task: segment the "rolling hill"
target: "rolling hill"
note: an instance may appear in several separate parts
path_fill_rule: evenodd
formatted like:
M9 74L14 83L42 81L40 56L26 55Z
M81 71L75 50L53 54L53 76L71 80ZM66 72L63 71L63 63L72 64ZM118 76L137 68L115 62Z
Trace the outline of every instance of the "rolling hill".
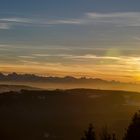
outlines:
M12 85L4 84L0 84L0 93L11 91L19 91L23 89L30 90L39 90L39 88L31 87L31 86L17 85Z

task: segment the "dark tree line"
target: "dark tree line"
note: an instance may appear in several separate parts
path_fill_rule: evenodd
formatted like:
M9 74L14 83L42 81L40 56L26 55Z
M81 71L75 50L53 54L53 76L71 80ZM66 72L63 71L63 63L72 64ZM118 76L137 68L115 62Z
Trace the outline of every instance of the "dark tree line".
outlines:
M88 130L85 131L84 136L80 139L83 140L96 140L96 136L94 128L92 124L90 124ZM113 132L113 134L108 133L108 131L106 127L104 128L103 129L100 135L100 140L117 140L116 137L116 136Z
M136 113L135 114L132 119L132 120L129 125L124 136L123 140L140 140L140 111ZM85 131L84 136L80 139L83 140L97 140L95 130L92 124L90 124L88 129ZM114 134L109 133L106 127L104 128L103 129L100 135L100 140L118 140L115 134L113 133Z

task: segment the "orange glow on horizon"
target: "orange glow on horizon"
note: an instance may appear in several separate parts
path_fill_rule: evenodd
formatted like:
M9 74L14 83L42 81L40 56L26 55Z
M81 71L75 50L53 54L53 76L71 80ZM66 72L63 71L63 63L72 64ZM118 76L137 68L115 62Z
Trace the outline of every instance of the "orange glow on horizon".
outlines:
M129 75L129 73L126 73L122 71L119 71L119 67L117 70L116 68L116 72L115 74L114 70L110 71L108 69L94 68L90 69L81 67L73 68L75 67L66 67L62 66L57 67L53 66L47 67L48 66L43 66L37 65L39 66L33 65L9 65L11 64L7 65L5 64L0 66L0 71L4 73L8 73L15 72L23 74L23 73L34 74L44 76L56 76L61 77L68 76L81 77L96 78L100 78L106 80L112 80L124 82L139 82L139 79L135 77L139 77L136 75Z

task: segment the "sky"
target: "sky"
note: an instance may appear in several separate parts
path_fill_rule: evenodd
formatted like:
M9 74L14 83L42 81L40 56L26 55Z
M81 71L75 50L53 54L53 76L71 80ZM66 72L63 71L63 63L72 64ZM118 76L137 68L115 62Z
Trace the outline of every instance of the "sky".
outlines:
M66 76L68 75L78 77L86 76L87 77L100 78L108 80L114 80L128 82L140 82L140 4L140 0L23 0L0 0L0 71L6 73L12 72L25 73L32 73L47 76Z

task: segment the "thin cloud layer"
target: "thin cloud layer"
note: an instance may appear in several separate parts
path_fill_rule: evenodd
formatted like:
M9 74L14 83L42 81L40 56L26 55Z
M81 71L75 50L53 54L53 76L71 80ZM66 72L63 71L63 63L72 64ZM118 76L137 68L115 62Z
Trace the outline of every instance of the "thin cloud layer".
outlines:
M7 23L0 23L0 29L5 30L12 28L11 27L11 25Z
M124 26L139 27L140 25L140 12L125 12L103 13L99 13L89 12L91 13L86 13L80 18L76 18L70 19L72 18L67 18L51 19L51 20L46 18L42 19L34 18L27 18L17 17L1 18L0 21L0 29L10 29L11 26L15 26L20 24L22 25L27 24L25 25L31 26L48 27L48 25L54 25L52 26L64 24L69 25L92 25L96 24L97 27L98 26L97 23L103 24L104 26L109 24L113 26Z

